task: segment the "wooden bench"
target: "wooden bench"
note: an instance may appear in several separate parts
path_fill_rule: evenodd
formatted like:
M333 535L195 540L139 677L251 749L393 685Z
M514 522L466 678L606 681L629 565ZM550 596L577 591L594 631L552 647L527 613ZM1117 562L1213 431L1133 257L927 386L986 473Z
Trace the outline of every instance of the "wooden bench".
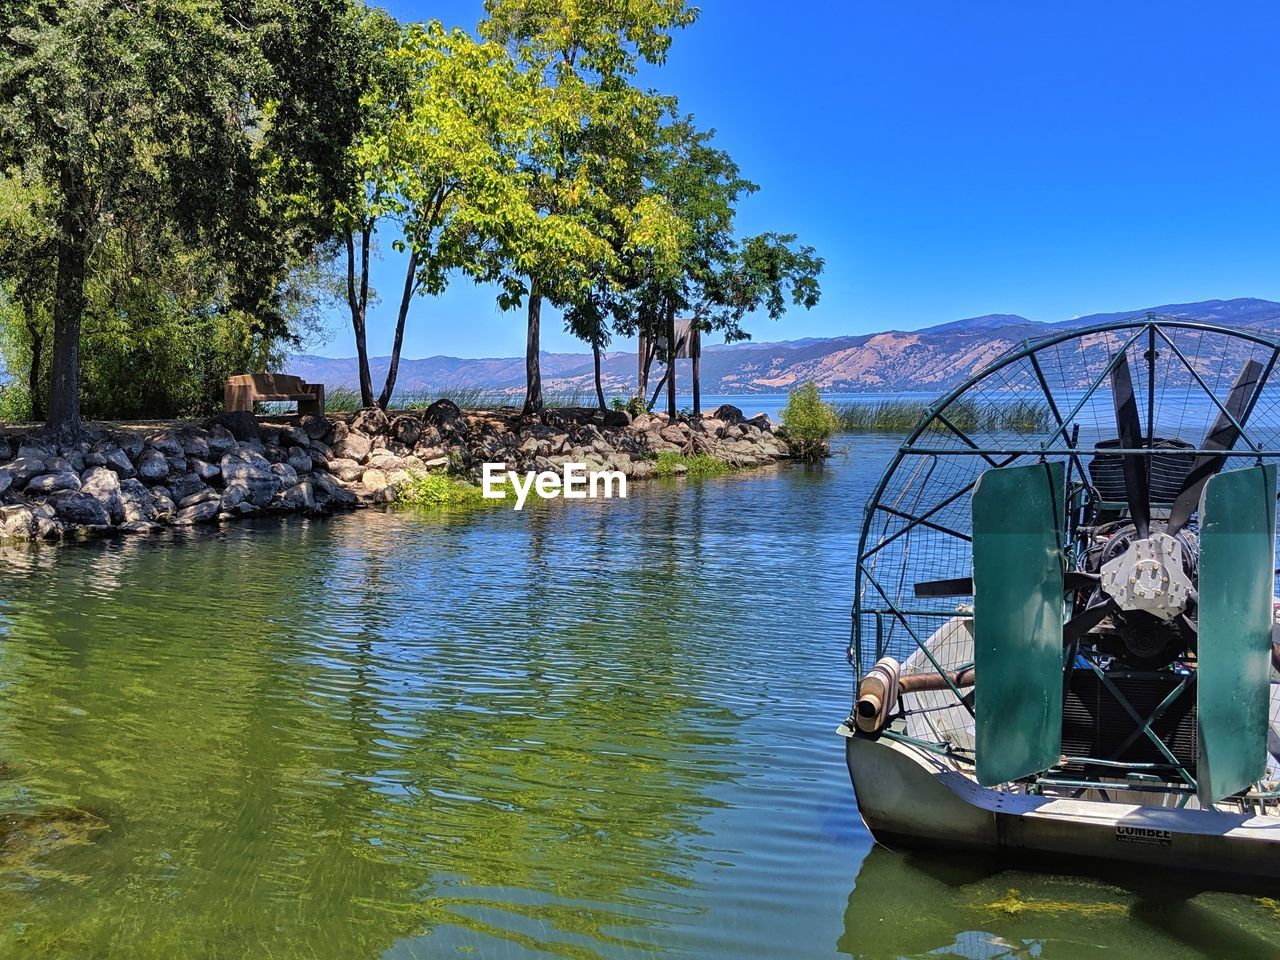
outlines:
M255 403L261 401L296 401L298 414L324 415L324 388L322 384L305 384L300 377L282 374L243 374L229 377L224 385L224 404L226 411L253 411Z

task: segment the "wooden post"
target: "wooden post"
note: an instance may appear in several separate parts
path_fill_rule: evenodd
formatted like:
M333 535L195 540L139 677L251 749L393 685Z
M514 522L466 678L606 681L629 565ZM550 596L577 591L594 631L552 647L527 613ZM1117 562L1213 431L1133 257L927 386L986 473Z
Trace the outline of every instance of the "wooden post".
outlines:
M692 410L694 416L700 416L700 332L696 324L691 324L689 339L689 346L692 365Z

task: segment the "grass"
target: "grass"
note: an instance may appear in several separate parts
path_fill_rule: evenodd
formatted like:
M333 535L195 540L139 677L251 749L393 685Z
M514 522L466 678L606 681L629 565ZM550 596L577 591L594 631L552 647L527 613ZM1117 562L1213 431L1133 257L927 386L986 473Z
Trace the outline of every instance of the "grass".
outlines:
M1035 433L1048 429L1053 421L1047 403L1027 400L993 401L982 402L963 399L950 404L943 412L947 419L964 432L1005 433ZM840 429L845 432L869 432L906 433L912 431L925 414L927 405L923 402L910 400L867 400L836 404L836 410ZM936 420L929 428L933 430L946 430L946 426Z
M438 399L449 399L462 409L488 409L517 406L523 404L523 390L512 393L490 388L453 385L445 385L438 388L402 391L393 396L391 406L393 410L422 410ZM335 413L353 413L362 408L358 391L346 386L326 387L326 410ZM594 391L573 390L557 392L544 392L544 406L550 408L597 406Z
M654 469L654 477L670 477L682 474L687 477L696 479L719 476L732 472L734 468L729 464L707 454L688 456L672 452L663 452L658 455ZM683 465L683 471L679 469Z
M398 502L405 505L420 507L478 507L499 504L504 501L483 498L481 487L460 478L443 473L420 473L398 487Z

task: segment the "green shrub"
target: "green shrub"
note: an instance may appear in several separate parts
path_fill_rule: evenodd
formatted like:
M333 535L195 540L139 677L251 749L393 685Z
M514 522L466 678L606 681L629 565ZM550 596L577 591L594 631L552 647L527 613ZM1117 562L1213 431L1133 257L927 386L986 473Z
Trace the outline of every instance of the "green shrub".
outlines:
M659 454L655 463L654 476L661 477L670 477L682 474L693 479L699 479L723 475L734 470L731 465L708 454L700 454L688 456L672 452L664 452Z
M32 417L31 412L30 397L25 386L16 382L0 385L0 423L22 423L31 421Z
M398 492L398 502L409 506L428 507L473 507L500 504L501 500L484 500L480 486L444 473L423 473L400 485Z
M829 440L840 426L835 409L821 397L814 381L810 380L790 391L787 403L780 415L792 456L803 460L817 460L829 454Z

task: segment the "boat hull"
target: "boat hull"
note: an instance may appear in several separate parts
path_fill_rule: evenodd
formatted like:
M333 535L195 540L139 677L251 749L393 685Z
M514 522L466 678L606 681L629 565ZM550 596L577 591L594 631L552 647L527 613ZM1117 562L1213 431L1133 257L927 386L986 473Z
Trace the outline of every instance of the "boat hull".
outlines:
M1005 793L983 787L929 751L886 738L875 739L847 733L846 756L861 815L871 834L882 843L932 849L961 849L1031 858L1043 869L1051 864L1085 861L1161 867L1220 877L1224 886L1257 886L1280 880L1280 817Z

